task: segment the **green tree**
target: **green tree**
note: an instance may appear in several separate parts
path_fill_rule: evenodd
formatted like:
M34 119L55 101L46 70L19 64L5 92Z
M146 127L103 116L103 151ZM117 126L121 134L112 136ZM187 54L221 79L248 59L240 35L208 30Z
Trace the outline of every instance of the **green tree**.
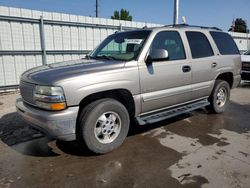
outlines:
M241 18L237 18L236 20L233 20L232 25L229 30L230 31L243 33L247 33L248 32L247 27L246 21Z
M133 18L130 14L129 11L128 11L125 9L121 9L120 12L117 10L114 11L114 15L110 17L112 18L111 19L121 20L132 21L132 17Z

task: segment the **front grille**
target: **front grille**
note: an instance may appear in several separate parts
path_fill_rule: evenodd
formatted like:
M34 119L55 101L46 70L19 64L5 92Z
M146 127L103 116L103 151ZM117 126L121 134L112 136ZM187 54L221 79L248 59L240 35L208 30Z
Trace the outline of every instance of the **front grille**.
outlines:
M19 89L20 87L20 93L24 101L31 104L34 104L33 98L33 94L35 87L35 85L33 84L21 81L20 84Z
M250 62L242 62L242 70L245 71L250 71Z

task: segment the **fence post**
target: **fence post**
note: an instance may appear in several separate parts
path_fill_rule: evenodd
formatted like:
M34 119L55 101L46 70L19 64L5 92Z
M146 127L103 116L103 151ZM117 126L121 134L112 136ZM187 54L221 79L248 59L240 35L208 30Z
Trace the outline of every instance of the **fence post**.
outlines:
M123 30L122 25L121 23L119 26L119 31L122 31Z
M250 47L249 36L249 29L247 29L247 49L248 51Z
M42 61L43 65L46 65L47 63L46 46L45 44L45 40L44 25L43 16L41 16L40 19L40 37L41 43L42 57Z

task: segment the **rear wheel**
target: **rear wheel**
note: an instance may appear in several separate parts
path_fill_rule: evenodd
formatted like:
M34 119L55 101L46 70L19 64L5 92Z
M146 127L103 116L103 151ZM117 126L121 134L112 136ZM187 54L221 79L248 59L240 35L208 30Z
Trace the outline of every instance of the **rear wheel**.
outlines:
M215 83L215 85L211 95L209 98L210 105L208 106L207 107L208 110L213 113L223 113L228 105L229 104L230 94L230 88L229 83L223 80L216 80Z
M130 120L129 115L126 108L121 103L116 100L112 99L102 99L94 102L90 104L82 110L80 117L79 125L79 129L77 133L78 140L83 144L90 150L95 153L101 154L109 152L120 146L123 142L127 135L129 128Z

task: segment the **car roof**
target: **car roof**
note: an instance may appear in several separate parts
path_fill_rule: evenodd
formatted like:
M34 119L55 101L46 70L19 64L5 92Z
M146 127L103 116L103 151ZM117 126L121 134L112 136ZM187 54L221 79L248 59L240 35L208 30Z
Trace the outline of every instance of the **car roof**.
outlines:
M169 25L154 27L149 27L151 28L146 27L146 26L140 29L131 30L119 31L117 32L125 32L142 31L154 31L156 32L168 30L174 30L179 31L177 30L192 31L201 31L199 32L206 31L214 31L223 32L222 30L216 27L212 27L200 26L184 24L179 24L175 25Z
M201 30L199 31L203 30L216 31L223 31L219 28L215 27L199 26L195 25L182 24L179 24L175 25L167 25L158 27L154 27L150 28L144 27L144 29L158 30L165 29L169 29L184 30L188 30L192 29L193 30Z

